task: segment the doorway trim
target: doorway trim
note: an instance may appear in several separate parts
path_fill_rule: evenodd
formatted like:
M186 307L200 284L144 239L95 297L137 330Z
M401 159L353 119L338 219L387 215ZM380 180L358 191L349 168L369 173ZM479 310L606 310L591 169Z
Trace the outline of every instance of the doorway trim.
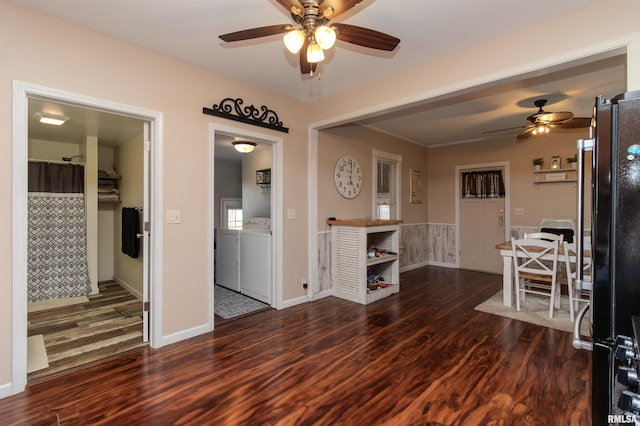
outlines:
M238 137L263 142L272 146L271 175L271 280L271 305L276 309L283 309L283 258L282 254L283 202L283 138L266 133L257 132L241 128L232 127L210 121L209 126L208 204L209 248L208 258L209 282L209 316L208 320L210 330L214 329L214 289L215 285L214 274L214 241L216 225L214 215L215 211L215 144L216 134L232 135Z
M505 198L504 241L509 240L510 230L510 161L504 161L502 162L481 163L459 166L455 166L455 267L460 268L460 241L461 237L460 232L460 215L461 184L460 177L463 170L474 170L487 168L502 167L504 171Z
M12 367L12 395L24 391L27 383L27 240L27 171L28 149L28 99L41 99L140 119L151 123L152 143L152 172L150 182L152 194L150 219L153 225L154 237L151 242L150 259L152 266L150 273L150 300L152 308L150 322L150 347L162 347L162 324L163 296L162 256L163 226L162 222L163 168L163 113L156 111L74 93L14 80L13 86L12 191Z

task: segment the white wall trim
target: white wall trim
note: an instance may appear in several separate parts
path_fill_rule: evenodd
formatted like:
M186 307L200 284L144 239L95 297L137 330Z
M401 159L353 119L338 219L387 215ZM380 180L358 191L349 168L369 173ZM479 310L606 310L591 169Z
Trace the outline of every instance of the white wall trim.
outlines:
M207 333L211 331L209 324L204 324L199 326L194 327L164 336L163 339L163 346L175 343Z
M0 385L0 399L7 397L12 395L12 387L13 389L12 383L8 383Z
M153 192L151 209L154 234L151 250L152 268L151 273L153 289L151 293L152 314L150 346L157 347L162 345L163 280L162 269L162 244L163 228L162 223L163 181L163 113L156 111L74 93L13 80L13 143L12 168L13 183L12 190L12 291L12 394L24 391L27 381L27 194L28 102L29 98L49 100L137 118L152 123L153 139L152 158L154 170L151 181Z
M318 129L314 128L309 128L308 153L308 201L308 286L306 296L308 300L313 300L320 290L319 274L318 235L320 235L318 231Z
M213 331L214 323L214 249L214 238L216 225L214 220L215 204L215 139L217 133L236 136L266 143L272 145L271 186L271 246L272 254L271 277L272 286L270 299L274 308L282 309L283 301L283 220L283 138L266 133L258 132L241 128L227 126L216 122L209 122L209 181L208 196L209 218L208 222L209 230L209 268L209 327Z
M473 170L485 168L503 167L504 171L505 198L504 227L504 241L509 240L510 230L510 161L500 162L480 163L457 166L455 168L455 264L459 269L460 263L460 210L461 188L460 175L463 170Z

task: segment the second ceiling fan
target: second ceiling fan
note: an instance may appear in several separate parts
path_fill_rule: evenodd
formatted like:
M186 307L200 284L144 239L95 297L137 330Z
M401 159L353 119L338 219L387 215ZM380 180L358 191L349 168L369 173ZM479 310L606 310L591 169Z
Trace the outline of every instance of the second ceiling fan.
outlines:
M400 39L371 29L340 23L330 23L330 20L349 10L363 0L275 0L289 11L293 20L294 24L283 24L254 28L221 35L218 37L226 42L232 42L257 38L280 34L285 34L284 39L285 45L292 54L300 53L300 69L302 74L313 74L316 70L318 63L324 60L324 51L332 47L336 39L350 43L370 48L387 51L393 51L399 43Z
M525 129L518 134L517 139L524 140L532 136L539 135L543 135L549 132L549 129L556 128L562 128L566 129L573 128L585 128L590 126L592 119L585 117L574 117L573 113L568 111L558 112L547 112L542 109L547 103L547 99L538 99L533 103L539 110L526 118L531 124L525 127Z

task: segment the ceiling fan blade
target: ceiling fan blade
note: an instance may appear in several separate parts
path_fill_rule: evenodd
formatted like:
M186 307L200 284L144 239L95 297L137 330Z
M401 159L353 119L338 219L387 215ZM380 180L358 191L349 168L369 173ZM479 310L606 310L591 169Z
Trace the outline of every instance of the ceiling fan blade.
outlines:
M292 25L288 24L282 24L278 25L274 25L243 30L231 33L220 35L219 38L226 42L232 42L251 39L280 34L290 31L292 29Z
M576 128L586 128L591 126L592 122L592 118L586 117L574 117L566 121L559 123L555 123L550 126L557 128L563 129Z
M487 134L494 133L511 130L520 129L524 128L526 126L514 126L516 127L512 127L506 128L498 129L486 131L483 132L483 134Z
M329 16L326 17L332 19L349 10L361 2L363 0L323 0L320 6L321 11L326 8L329 7L333 8L333 13ZM280 3L282 1L276 0Z
M330 24L337 29L337 39L354 44L375 49L389 51L393 51L399 43L400 39L384 33L369 29L357 26L339 23Z
M535 126L530 126L525 129L517 135L517 140L520 141L524 140L528 138L533 135L533 131L535 130Z
M563 122L569 120L573 117L573 113L566 111L564 112L545 112L537 115L536 120L537 123L555 124Z

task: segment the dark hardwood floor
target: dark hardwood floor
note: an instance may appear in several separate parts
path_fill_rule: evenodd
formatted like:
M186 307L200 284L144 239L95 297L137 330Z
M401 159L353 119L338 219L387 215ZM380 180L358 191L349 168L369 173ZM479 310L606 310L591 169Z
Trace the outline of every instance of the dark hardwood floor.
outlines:
M590 353L575 350L567 333L472 310L501 288L501 276L435 267L427 267L401 274L401 293L366 306L331 297L279 311L267 310L216 326L215 332L158 349L147 348L29 385L24 393L0 400L0 424L53 425L59 419L60 425L180 425L493 425L590 425Z

